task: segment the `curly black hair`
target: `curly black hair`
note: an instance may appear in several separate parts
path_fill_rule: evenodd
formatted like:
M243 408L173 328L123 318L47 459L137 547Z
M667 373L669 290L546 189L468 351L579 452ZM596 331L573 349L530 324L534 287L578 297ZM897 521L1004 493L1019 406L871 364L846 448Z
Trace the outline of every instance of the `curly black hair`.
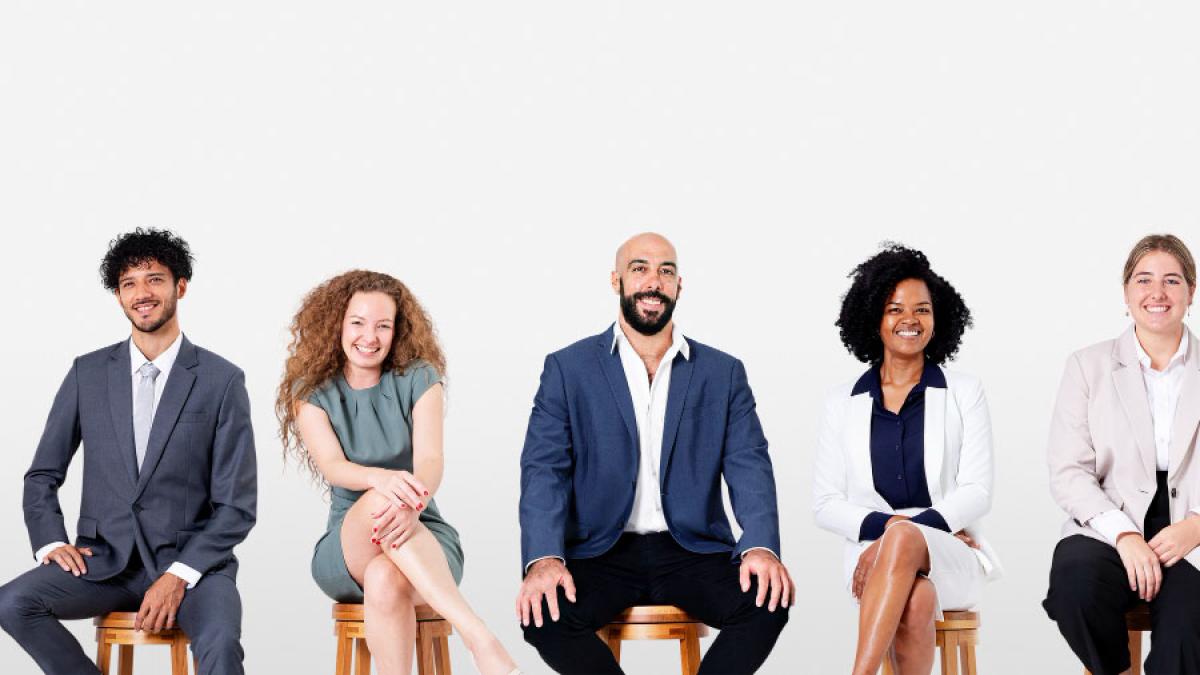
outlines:
M152 261L156 261L165 266L171 271L175 281L182 279L190 280L192 275L192 265L194 260L187 242L169 230L139 227L132 232L122 234L110 242L108 250L101 263L100 270L101 279L105 289L112 292L117 289L121 274L130 268L139 266Z
M841 340L849 352L862 362L877 366L882 362L884 350L879 331L886 303L897 285L906 279L918 279L925 283L931 295L935 325L932 337L925 350L925 358L937 366L952 358L958 350L963 333L972 325L971 313L961 296L950 283L933 271L924 253L893 242L884 242L879 252L860 264L848 275L852 280L851 286L844 296L836 325L839 329Z

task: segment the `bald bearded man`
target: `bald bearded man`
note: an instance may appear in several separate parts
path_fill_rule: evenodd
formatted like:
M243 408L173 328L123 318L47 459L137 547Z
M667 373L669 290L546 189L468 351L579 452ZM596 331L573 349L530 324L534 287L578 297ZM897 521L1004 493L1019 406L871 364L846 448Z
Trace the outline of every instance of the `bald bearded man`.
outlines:
M516 604L526 640L536 647L547 664L559 673L622 673L621 667L594 632L633 604L673 604L721 631L701 663L700 674L753 673L764 663L786 621L793 595L792 581L780 559L778 516L772 467L743 364L738 359L683 336L671 317L682 287L676 250L663 236L646 232L621 245L610 282L619 299L618 321L599 335L587 338L546 357L521 459L520 516L524 578ZM722 503L722 477L743 535L735 540Z

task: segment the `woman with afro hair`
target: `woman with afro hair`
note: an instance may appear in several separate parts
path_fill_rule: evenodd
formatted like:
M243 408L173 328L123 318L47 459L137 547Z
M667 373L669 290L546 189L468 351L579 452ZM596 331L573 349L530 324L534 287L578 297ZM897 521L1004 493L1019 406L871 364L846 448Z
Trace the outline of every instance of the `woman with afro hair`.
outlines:
M875 675L885 657L898 675L929 673L935 656L935 622L944 610L968 609L976 602L982 582L999 574L998 561L976 528L991 506L993 469L989 410L978 378L941 368L956 352L972 316L956 289L932 270L923 252L888 243L882 250L855 268L837 322L844 346L869 368L860 377L833 390L827 399L821 424L814 476L814 508L817 524L846 539L844 566L847 588L860 603L858 637L853 674Z
M428 604L455 628L474 657L477 669L485 675L518 674L511 657L458 591L464 558L457 531L443 518L433 498L443 478L443 384L445 360L428 315L403 282L383 273L355 269L322 283L305 297L291 325L292 339L275 407L285 450L330 487L331 505L326 534L317 542L311 564L314 581L336 603L363 603L367 642L380 675L397 675L411 672L417 626L415 606Z

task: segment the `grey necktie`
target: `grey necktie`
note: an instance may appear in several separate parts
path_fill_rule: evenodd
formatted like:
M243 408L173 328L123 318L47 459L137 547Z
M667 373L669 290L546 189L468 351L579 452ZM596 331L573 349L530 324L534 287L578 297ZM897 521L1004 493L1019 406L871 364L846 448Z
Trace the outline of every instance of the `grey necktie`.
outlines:
M151 362L147 362L137 370L139 376L135 391L133 416L136 457L139 470L145 457L149 435L154 417L154 403L155 381L161 371Z

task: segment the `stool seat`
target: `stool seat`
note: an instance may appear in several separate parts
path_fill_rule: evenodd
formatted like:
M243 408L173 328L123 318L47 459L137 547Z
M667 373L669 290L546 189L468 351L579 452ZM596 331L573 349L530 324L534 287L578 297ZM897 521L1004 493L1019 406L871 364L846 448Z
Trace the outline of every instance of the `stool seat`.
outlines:
M369 675L371 668L370 652L366 641L363 604L334 603L332 610L337 648L335 675L350 675L352 666L355 675ZM428 605L416 606L417 632L416 646L418 675L451 675L448 638L453 632L451 625Z
M709 627L677 607L666 605L644 605L628 608L596 633L607 644L618 664L621 657L621 641L626 640L678 640L680 644L681 675L696 675L701 660L699 638L709 635Z
M133 630L137 612L114 612L95 618L93 622L96 629L97 652L96 663L102 675L108 675L110 671L112 646L118 646L118 675L132 675L134 654L133 649L135 645L168 645L171 650L171 675L188 675L188 664L187 651L189 640L185 633L177 628L153 633ZM193 667L198 674L198 665L193 658Z
M1128 635L1128 647L1131 659L1131 671L1133 675L1142 675L1142 632L1152 630L1149 606L1145 603L1141 603L1126 613L1125 618ZM1084 675L1091 675L1090 671L1085 668Z
M978 630L980 626L979 613L974 611L945 611L941 621L935 621L936 645L940 650L942 675L973 675L977 675L977 667L975 649L979 641ZM884 658L882 672L886 675L893 675L890 659Z

